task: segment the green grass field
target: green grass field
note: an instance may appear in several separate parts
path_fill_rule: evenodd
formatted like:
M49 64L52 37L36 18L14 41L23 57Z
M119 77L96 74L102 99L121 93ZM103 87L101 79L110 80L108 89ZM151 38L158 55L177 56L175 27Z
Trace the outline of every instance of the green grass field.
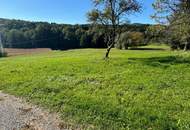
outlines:
M126 51L113 49L110 60L103 60L105 50L101 49L80 49L82 50L56 51L44 54L39 54L28 56L21 56L5 58L0 59L0 90L18 96L24 97L34 103L54 111L59 112L65 121L83 125L90 126L89 129L114 130L190 130L190 52L174 52L167 50L130 50Z

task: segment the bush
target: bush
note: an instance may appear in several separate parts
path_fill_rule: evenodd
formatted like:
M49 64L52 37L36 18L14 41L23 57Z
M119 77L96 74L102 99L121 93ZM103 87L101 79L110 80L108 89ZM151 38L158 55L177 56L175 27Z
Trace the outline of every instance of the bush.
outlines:
M130 47L139 46L144 45L144 34L140 32L124 32L126 33L122 33L119 40L118 41L118 42L115 47L119 49L128 49Z
M171 34L169 39L168 37L168 41L167 41L170 46L172 50L190 50L190 42L185 40L184 41L180 39L181 37L174 36L176 37L173 36L172 38Z

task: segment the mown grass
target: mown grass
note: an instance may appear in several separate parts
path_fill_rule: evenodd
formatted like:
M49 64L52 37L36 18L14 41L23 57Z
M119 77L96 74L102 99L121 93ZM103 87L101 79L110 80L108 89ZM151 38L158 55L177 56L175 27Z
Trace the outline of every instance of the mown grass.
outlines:
M20 56L0 59L0 89L8 93L24 97L29 100L55 111L60 112L65 121L89 125L92 126L88 129L123 130L190 130L190 53L186 52L174 52L167 50L136 50L122 51L114 49L111 53L111 59L104 61L103 57L105 50L91 49L84 49L82 50L74 50L61 52L55 51L50 53L30 56Z

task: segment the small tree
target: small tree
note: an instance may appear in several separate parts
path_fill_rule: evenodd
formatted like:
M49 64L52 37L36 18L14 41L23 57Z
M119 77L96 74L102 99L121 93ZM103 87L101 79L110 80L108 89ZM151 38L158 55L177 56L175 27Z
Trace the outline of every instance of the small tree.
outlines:
M119 38L122 31L122 24L127 22L128 20L126 16L127 16L130 14L137 12L139 12L141 7L138 1L134 0L93 0L94 6L95 4L95 9L88 13L88 18L89 22L102 27L103 28L104 28L105 37L105 41L107 44L107 51L105 57L106 58L110 57L109 56L110 51L114 46Z
M190 0L156 0L154 4L153 5L154 9L156 10L154 15L153 16L154 19L158 22L162 24L165 24L166 26L165 32L166 32L168 39L169 37L170 42L176 46L176 43L181 43L178 45L183 46L184 51L185 50L190 49Z
M1 34L0 32L0 57L2 57L6 56L6 54L3 47Z

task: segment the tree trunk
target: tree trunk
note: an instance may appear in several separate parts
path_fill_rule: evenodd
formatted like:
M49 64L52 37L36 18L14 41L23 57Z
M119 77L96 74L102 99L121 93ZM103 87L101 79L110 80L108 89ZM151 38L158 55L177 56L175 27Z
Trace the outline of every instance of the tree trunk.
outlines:
M108 47L107 50L105 57L107 60L109 58L109 54L112 47Z
M185 42L184 51L187 51L187 47L188 43L186 43Z

